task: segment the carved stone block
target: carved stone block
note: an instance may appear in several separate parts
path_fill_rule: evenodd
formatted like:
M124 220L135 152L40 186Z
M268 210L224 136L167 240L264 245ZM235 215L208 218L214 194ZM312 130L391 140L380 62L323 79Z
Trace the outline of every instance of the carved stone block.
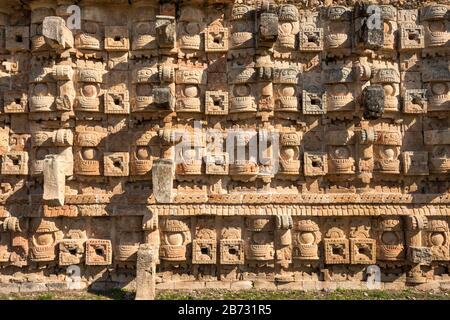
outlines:
M326 175L328 172L328 168L327 153L321 152L304 152L304 172L305 176L317 176Z
M428 152L424 151L415 151L413 152L403 152L402 155L403 170L404 174L409 175L429 175L428 162Z
M427 112L427 91L424 89L406 89L404 93L404 107L403 111L406 113L418 114L422 114Z
M28 175L28 153L24 151L11 151L2 155L1 174L6 175Z
M129 51L129 42L128 27L116 26L106 26L105 29L105 50L110 51Z
M215 264L217 259L217 254L216 241L208 239L194 239L192 245L193 245L192 258L192 264Z
M159 88L154 88L153 92L154 102L158 109L165 110L174 110L175 106L175 99L169 87L157 87Z
M65 266L79 264L81 263L84 256L85 251L84 244L84 240L78 239L64 239L59 242L59 266Z
M263 41L272 42L276 41L276 40L278 36L278 17L275 13L267 12L263 12L260 16L259 35L261 40Z
M152 174L153 190L155 198L158 202L166 203L170 203L172 200L173 184L174 168L174 164L172 160L168 159L159 159L154 162L153 167Z
M327 107L326 100L326 95L322 93L308 92L310 91L304 90L303 89L302 98L302 102L303 114L308 115L312 115L325 114L327 110L326 105Z
M5 46L6 50L13 52L21 51L25 51L29 50L29 43L30 39L29 32L29 26L7 26L5 34L6 39Z
M65 21L60 17L54 16L49 17L45 17L42 24L42 34L46 39L50 46L56 49L61 49L72 48L74 45L74 38L72 33L70 29L66 27Z
M367 119L375 119L380 118L384 111L384 106L385 96L383 87L379 85L371 85L373 86L366 87L363 92L362 97L362 103L364 110L364 117Z
M353 264L376 264L376 240L372 239L350 239L350 248L351 252L350 257L350 262Z
M412 27L405 26L401 27L399 31L400 35L399 50L403 51L404 50L413 50L422 49L425 47L424 38L424 30L422 26L418 26Z
M304 28L300 30L299 37L299 47L300 51L309 52L319 52L323 50L323 28Z
M348 239L332 238L334 239L324 239L325 257L325 264L346 264L350 262L350 258L349 241Z
M228 51L229 44L228 41L228 28L225 28L218 25L213 24L206 29L205 36L205 52L224 52Z
M87 239L86 242L86 259L85 261L86 265L94 265L98 266L105 265L110 265L112 262L112 249L110 240L96 239Z
M170 16L156 16L156 37L158 44L160 48L166 48L170 49L175 47L175 42L176 38L175 35L176 29L175 22L175 18Z
M205 104L205 114L210 115L224 115L228 114L228 94L227 92L217 91L206 91Z
M205 156L206 170L206 174L215 175L227 175L229 171L229 157L227 153L222 153L218 154L209 154Z
M57 204L58 205L64 205L65 187L65 170L63 160L57 155L47 155L44 160L44 166L43 170L44 178L44 188L43 199Z
M114 152L112 153L108 152L104 154L104 176L129 176L129 153L123 152Z
M431 264L432 260L432 254L431 249L426 247L421 247L411 246L409 247L408 248L408 257L411 262L417 264L423 264L427 265Z
M18 91L5 91L3 100L4 106L4 112L7 113L26 113L28 108L28 102L27 95Z
M235 265L244 264L244 241L239 239L221 239L220 242L220 263L226 265Z
M104 98L105 96L104 106L105 104L105 113L110 114L129 114L130 112L129 94L128 91L123 91L121 92L116 90L114 91L105 93Z

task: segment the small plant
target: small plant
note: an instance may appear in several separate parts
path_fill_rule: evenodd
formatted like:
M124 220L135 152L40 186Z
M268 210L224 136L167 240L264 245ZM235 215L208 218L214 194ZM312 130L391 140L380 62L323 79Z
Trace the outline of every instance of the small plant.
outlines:
M37 298L37 300L54 300L54 298L55 298L53 293L42 293L44 294L40 294Z

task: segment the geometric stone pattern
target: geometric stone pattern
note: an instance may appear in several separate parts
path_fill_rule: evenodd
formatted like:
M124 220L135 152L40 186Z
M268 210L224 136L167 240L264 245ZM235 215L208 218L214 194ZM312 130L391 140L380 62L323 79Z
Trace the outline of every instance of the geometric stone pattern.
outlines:
M119 282L134 278L139 245L148 244L157 248L158 277L164 281L207 279L233 280L261 278L283 282L306 280L362 281L366 265L377 264L382 268L383 282L405 275L410 284L449 278L450 168L450 6L443 4L423 4L418 8L378 5L375 18L368 5L340 6L340 1L315 8L269 0L160 1L154 0L79 1L80 25L78 29L68 24L73 17L68 11L69 1L44 0L22 1L0 1L0 266L0 282L8 282L15 267L50 282L51 275L61 277L61 266L80 265L82 278L90 282L111 276ZM234 155L242 151L244 159Z

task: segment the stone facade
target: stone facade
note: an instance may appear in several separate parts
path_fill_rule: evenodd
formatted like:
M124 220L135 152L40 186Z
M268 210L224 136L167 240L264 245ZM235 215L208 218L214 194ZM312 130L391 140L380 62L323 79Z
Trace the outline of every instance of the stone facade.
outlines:
M370 277L369 266L379 266L383 285L448 283L450 274L449 228L450 218L450 6L442 4L368 6L358 3L346 8L339 1L283 2L245 0L163 1L152 0L110 1L80 0L73 6L70 0L38 0L30 1L0 1L0 288L15 288L11 283L21 283L21 290L54 288L75 276L83 283L97 287L138 283L138 298L144 299L153 294L155 288L180 288L215 287L236 289L249 287L312 288L361 285Z

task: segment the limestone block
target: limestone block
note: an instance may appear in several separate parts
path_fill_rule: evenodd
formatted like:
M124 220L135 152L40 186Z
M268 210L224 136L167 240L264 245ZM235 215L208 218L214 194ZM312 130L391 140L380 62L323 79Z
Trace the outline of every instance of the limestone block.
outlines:
M382 86L378 85L373 85L364 89L362 98L363 102L362 103L364 107L364 115L366 119L375 119L381 117L384 111L384 90Z
M66 26L65 21L60 17L52 16L50 17L45 17L42 26L42 33L50 46L56 49L62 49L62 50L74 47L74 38L72 32Z
M44 160L44 167L43 171L44 177L44 188L43 199L52 203L56 203L58 205L64 205L65 187L65 166L60 157L56 155L47 155Z
M156 201L163 203L168 203L172 202L173 192L173 185L174 165L173 160L169 159L159 159L154 162L152 172L153 193L155 197Z
M155 298L156 278L156 270L155 255L158 251L153 247L147 244L141 244L138 250L137 255L136 280L136 300L152 300Z

